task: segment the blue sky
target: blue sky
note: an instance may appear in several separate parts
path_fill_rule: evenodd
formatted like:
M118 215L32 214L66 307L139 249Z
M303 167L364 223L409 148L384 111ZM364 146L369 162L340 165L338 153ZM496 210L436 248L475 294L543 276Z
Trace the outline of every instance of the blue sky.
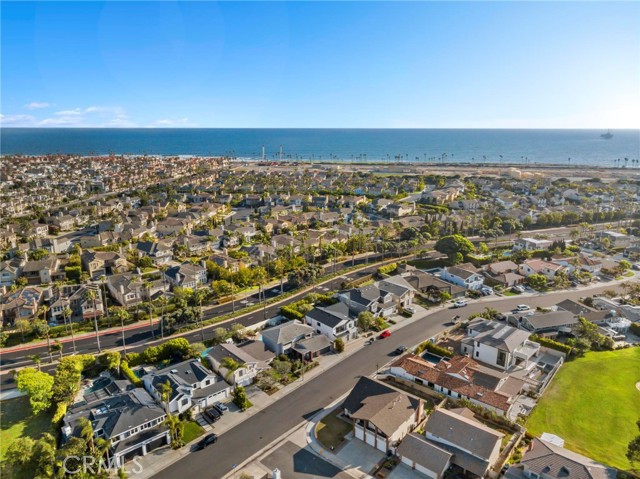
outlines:
M617 128L640 128L640 3L587 2L446 2L346 2L258 3L102 2L1 2L1 110L3 126L232 127Z

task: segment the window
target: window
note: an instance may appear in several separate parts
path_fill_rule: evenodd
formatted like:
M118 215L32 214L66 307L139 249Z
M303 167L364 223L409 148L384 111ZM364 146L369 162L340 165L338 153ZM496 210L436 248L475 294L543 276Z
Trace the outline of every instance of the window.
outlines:
M507 356L505 352L503 351L498 351L497 359L497 363L498 365L503 366L506 364L506 358Z
M188 404L189 400L188 398L184 398L183 400L182 398L181 404L182 406L186 406Z
M475 357L479 357L479 351L476 351L475 353Z
M321 323L319 322L317 322L317 326L320 327L321 325Z

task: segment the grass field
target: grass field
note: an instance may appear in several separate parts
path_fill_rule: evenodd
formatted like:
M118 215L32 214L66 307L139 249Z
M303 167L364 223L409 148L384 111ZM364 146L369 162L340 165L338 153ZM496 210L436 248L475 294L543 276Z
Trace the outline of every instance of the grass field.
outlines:
M580 358L563 365L556 377L537 405L527 422L527 427L531 433L538 437L543 431L555 434L565 439L565 447L592 458L602 463L622 469L629 469L630 465L625 456L628 444L639 432L635 423L640 419L640 391L635 387L640 378L640 348L636 347L617 351L591 352Z
M329 449L336 447L341 443L346 435L352 430L353 426L347 422L337 417L341 412L341 408L338 408L319 421L316 427L316 432L319 442Z
M29 403L28 398L24 396L0 402L0 462L4 461L6 451L13 441L21 437L30 437L34 439L39 439L43 432L53 432L51 424L51 414L47 413L43 413L37 416L33 416Z
M187 444L200 436L204 434L204 430L197 422L193 421L187 421L184 425L183 439L186 445Z

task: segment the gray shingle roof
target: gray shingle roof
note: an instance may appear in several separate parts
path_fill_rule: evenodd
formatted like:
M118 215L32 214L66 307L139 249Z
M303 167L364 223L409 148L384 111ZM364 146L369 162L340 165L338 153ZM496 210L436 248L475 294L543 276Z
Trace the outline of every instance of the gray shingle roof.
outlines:
M537 438L532 442L532 449L526 452L520 464L525 465L530 471L550 477L561 479L615 479L617 475L616 471L601 464L589 458ZM517 467L511 467L508 472L506 477L518 478Z
M341 302L325 307L317 307L307 313L308 317L329 327L334 328L344 321L349 321L349 309L347 305Z
M411 460L434 472L442 473L446 470L453 455L452 453L427 440L423 436L413 433L409 433L403 440L398 449L398 454Z
M475 420L470 419L456 413L442 409L436 409L429 417L425 426L425 431L437 437L456 445L461 449L472 452L476 456L482 458L489 459L496 443L505 435L486 426Z
M263 330L262 335L276 344L285 344L295 339L300 336L313 333L315 329L296 321L292 321L270 328Z

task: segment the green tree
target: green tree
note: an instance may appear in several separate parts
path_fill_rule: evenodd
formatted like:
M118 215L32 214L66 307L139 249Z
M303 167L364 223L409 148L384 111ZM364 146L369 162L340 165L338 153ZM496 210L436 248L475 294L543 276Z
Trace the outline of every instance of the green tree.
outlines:
M52 390L54 379L51 375L39 371L33 368L28 367L21 370L16 373L16 378L17 388L28 395L31 407L33 411L36 415L50 407L53 393Z
M547 287L547 280L546 276L539 274L532 274L525 279L525 283L530 287L536 290L541 291L545 290Z
M630 441L626 454L627 458L631 464L635 472L640 472L640 434ZM640 430L640 419L636 423L636 424Z
M248 398L244 387L240 386L236 386L233 392L233 401L235 405L239 407L243 412L252 405Z
M452 261L455 257L458 252L464 257L473 252L475 249L472 243L465 237L461 235L455 234L453 235L445 236L439 239L434 246L435 250L448 256Z
M358 315L357 324L360 330L364 331L368 331L373 326L375 318L371 312L367 311L363 311Z
M337 338L334 342L334 349L337 353L341 353L344 352L345 347L344 340L341 338Z
M291 362L287 361L282 361L278 359L275 359L271 364L272 368L281 376L286 376L291 372L292 366Z
M5 460L14 467L19 468L24 466L31 462L35 443L33 439L29 437L18 437L9 444L5 454Z

